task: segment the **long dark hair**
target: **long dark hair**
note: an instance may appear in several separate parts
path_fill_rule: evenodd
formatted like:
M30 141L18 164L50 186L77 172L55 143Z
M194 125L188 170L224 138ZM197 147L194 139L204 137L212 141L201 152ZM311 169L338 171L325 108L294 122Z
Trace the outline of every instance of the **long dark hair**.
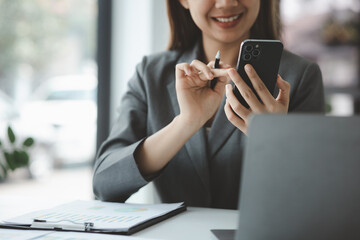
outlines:
M184 8L180 3L179 0L167 0L167 10L170 27L170 40L168 46L168 50L186 50L194 44L201 35L201 31L193 21L189 10ZM255 22L250 31L250 37L260 39L280 39L281 30L281 26L279 4L279 0L261 0L259 13Z

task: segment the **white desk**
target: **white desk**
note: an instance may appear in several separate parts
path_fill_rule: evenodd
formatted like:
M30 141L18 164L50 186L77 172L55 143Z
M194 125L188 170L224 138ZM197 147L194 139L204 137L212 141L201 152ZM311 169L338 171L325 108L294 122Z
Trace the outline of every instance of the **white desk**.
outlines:
M238 215L236 210L211 209L207 208L190 208L188 210L173 217L134 234L131 236L152 239L170 239L174 240L193 239L199 240L206 239L211 239L212 235L209 229L235 229L237 225ZM43 199L38 199L35 197L15 197L0 195L0 219L5 219L29 212L46 208L49 208L64 203L64 200L59 200Z
M133 236L154 238L155 239L171 239L175 240L194 239L200 240L205 239L211 239L212 234L209 229L234 229L237 227L238 215L236 210L211 209L209 208L188 208L187 211L173 217L134 234Z

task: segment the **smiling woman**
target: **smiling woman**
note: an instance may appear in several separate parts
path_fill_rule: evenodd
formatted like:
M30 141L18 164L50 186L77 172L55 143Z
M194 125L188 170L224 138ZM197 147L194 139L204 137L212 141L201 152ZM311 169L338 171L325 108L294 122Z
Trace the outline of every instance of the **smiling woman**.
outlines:
M168 51L144 57L129 82L127 91L122 99L118 117L108 138L100 147L94 169L93 186L94 192L99 199L110 201L126 201L131 195L150 182L153 182L163 202L183 202L192 206L236 209L237 205L244 142L252 114L299 112L322 112L324 103L321 73L316 64L287 51L283 51L277 82L277 97L273 96L266 88L261 88L262 81L250 65L246 65L245 70L256 90L252 91L244 82L235 69L241 42L248 38L278 39L280 35L279 0L168 0L168 15L171 31L171 37ZM234 95L230 81L234 83L251 108L245 108ZM221 51L221 61L218 69L213 69L214 64L213 60L219 50ZM218 81L211 87L210 81L216 77ZM257 99L254 91L258 92L261 99Z

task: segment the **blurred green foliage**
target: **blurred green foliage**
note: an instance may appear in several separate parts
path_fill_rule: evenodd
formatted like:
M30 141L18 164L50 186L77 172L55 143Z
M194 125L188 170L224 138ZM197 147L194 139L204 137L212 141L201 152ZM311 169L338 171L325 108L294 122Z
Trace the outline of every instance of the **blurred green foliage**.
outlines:
M7 176L9 171L13 171L19 168L28 166L30 162L30 159L28 151L30 147L34 145L34 138L29 137L24 140L20 146L17 145L17 140L16 136L14 132L10 126L8 126L7 133L8 141L10 145L9 147L5 147L2 141L0 139L0 148L3 158L0 158L0 180L5 179Z

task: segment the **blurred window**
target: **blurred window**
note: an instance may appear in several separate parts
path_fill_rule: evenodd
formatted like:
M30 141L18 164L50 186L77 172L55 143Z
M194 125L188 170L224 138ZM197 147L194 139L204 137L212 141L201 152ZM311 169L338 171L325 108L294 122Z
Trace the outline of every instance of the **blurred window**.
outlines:
M95 60L97 15L97 0L0 0L0 112L0 139L5 139L8 124L12 125L19 138L30 136L34 138L37 148L44 148L40 155L31 156L32 161L47 161L44 165L55 167L73 166L90 164L95 155L96 133L96 113L97 65ZM33 163L38 167L42 163ZM9 111L9 107L15 111Z
M95 100L95 97L96 93L93 89L93 91L85 91L77 90L79 91L74 90L76 91L55 91L50 94L46 100L88 100Z
M331 1L325 0L281 0L281 10L284 28L283 39L287 48L291 51L318 63L322 71L325 87L328 113L336 115L351 115L360 112L354 105L359 104L360 96L360 72L359 68L360 62L360 21L360 0L354 0Z

